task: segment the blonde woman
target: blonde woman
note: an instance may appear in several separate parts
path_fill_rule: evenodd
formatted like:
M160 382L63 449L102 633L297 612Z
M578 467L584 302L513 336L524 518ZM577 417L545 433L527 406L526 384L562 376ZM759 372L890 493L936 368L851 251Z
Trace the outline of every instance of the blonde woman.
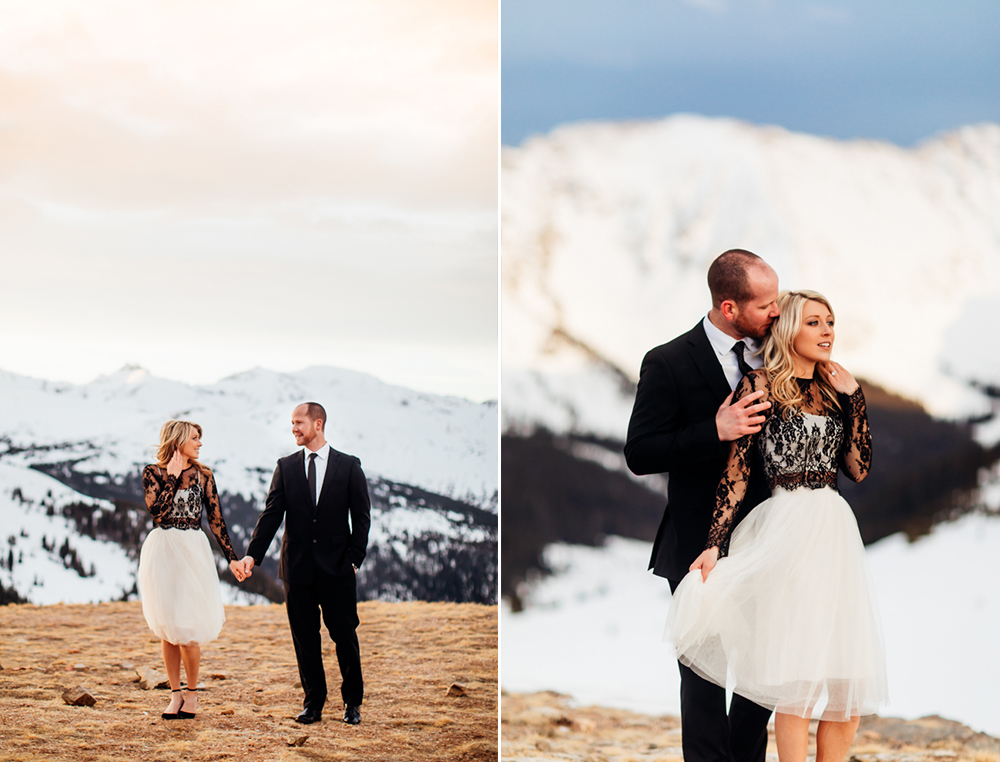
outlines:
M780 314L763 346L765 366L742 377L735 399L761 389L772 405L760 430L734 442L718 488L715 509L706 545L675 592L668 618L667 637L674 645L680 661L708 680L733 689L737 693L774 711L779 762L805 762L811 717L818 704L824 704L817 734L817 762L841 762L857 731L860 715L874 713L887 698L884 648L872 584L856 519L837 489L837 468L854 481L864 479L871 465L872 448L863 392L851 373L830 359L835 336L833 311L828 300L814 291L797 291L779 295ZM758 449L772 494L733 529L733 519L745 493L754 448Z
M194 718L196 712L200 646L217 638L225 619L218 576L208 539L201 530L202 510L206 510L210 527L230 563L230 569L240 582L247 576L232 546L221 511L214 477L210 469L197 461L201 445L202 428L198 424L172 419L162 426L156 464L147 465L142 473L146 505L153 517L155 526L143 543L138 570L138 586L145 618L151 630L161 639L162 653L172 693L171 702L161 717L168 720ZM182 696L180 672L182 662L187 680L187 692Z

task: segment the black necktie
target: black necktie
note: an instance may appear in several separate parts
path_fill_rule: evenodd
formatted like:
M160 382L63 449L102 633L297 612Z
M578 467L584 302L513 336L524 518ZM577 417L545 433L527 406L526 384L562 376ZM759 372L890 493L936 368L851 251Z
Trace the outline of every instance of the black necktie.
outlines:
M746 375L750 373L752 369L751 367L744 358L744 353L746 346L743 341L738 341L733 347L733 352L736 354L738 365L741 375Z
M316 452L309 455L309 461L307 473L307 478L312 504L314 508L317 502L316 491L316 485L317 485L315 460L317 456Z

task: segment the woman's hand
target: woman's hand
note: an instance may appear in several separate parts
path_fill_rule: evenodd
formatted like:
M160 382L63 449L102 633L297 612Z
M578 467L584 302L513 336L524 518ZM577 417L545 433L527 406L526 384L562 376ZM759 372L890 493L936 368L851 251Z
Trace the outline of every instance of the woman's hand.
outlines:
M719 553L719 549L716 545L701 553L689 567L689 572L700 568L703 581L707 581L708 575L717 564Z
M849 395L854 393L858 389L859 385L851 373L838 363L830 361L825 363L817 363L817 369L824 379L828 381L835 391Z
M179 451L175 451L166 466L167 474L171 476L178 477L183 470L183 462L184 460Z
M243 582L248 575L245 572L244 562L241 560L233 560L229 565L232 573L239 582Z

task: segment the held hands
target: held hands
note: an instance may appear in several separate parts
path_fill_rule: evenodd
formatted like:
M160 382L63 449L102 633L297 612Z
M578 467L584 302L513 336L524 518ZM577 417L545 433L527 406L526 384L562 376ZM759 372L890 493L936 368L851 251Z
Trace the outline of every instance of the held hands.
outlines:
M167 464L166 469L168 475L176 477L180 475L183 469L183 458L179 451L175 450L172 456Z
M241 561L235 562L241 564L243 572L245 578L252 576L252 570L255 564L254 559L249 555L244 557Z
M735 441L745 435L759 432L765 418L761 413L771 407L770 401L758 402L764 394L764 390L758 390L730 405L734 393L730 393L719 408L715 417L718 434L720 441Z
M822 376L838 393L852 394L858 389L859 385L851 373L838 363L830 361L825 363L817 363L817 370Z
M703 582L706 581L709 574L716 565L718 560L719 549L716 545L701 553L689 567L689 571L700 569Z
M241 560L232 560L229 565L231 571L237 580L237 581L242 582L250 575L245 572L244 562Z

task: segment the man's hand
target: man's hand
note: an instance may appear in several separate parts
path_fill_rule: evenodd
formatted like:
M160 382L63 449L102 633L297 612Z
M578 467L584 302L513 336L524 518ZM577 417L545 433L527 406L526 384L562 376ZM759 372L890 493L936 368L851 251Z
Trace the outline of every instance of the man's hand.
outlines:
M242 564L244 577L248 577L252 576L252 570L255 564L254 559L250 556L245 556L240 563Z
M689 572L700 568L703 582L707 581L707 578L712 569L716 566L718 559L719 549L716 545L701 553L689 567Z
M771 407L770 401L757 402L764 394L764 390L758 390L730 405L734 393L730 393L719 408L715 417L719 440L724 442L729 441L734 441L745 435L757 433L766 419L761 413Z

